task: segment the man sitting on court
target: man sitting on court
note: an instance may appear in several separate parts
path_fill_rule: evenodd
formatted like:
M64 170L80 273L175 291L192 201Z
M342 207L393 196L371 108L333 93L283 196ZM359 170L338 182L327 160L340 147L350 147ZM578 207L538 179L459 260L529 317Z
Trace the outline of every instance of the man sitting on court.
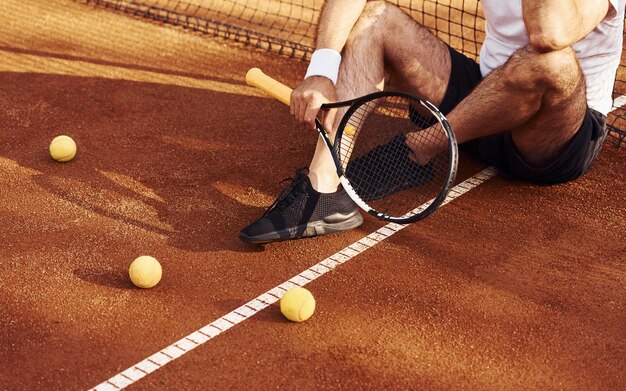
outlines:
M383 89L386 74L391 76L394 88L411 92L432 102L446 115L462 147L508 176L534 183L548 185L574 180L589 170L606 136L606 117L612 106L612 88L621 56L625 0L481 0L486 21L486 36L481 49L479 64L451 48L397 7L382 1L351 0L328 0L320 16L317 45L304 80L292 93L290 110L294 117L311 129L323 103L349 99ZM319 138L314 156L307 170L298 170L294 179L262 217L242 230L239 237L246 242L260 243L314 236L355 228L362 223L362 217L349 197L340 187L331 157ZM431 152L409 145L417 156L427 160ZM321 114L325 129L334 128L332 115ZM318 137L308 131L303 137Z

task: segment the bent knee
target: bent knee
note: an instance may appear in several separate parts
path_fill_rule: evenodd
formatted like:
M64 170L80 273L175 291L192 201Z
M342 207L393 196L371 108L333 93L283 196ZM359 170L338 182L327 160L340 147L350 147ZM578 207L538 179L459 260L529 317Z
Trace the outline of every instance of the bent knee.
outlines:
M407 14L395 5L383 0L378 0L374 1L368 1L365 6L357 22L357 26L360 24L364 24L371 25L375 23L382 30L388 32L389 29L400 24L405 24L406 20Z
M519 50L511 57L512 68L509 73L508 71L510 82L520 87L541 88L550 89L569 94L579 87L583 81L583 76L574 50L570 47L561 50L549 52L539 52L529 46Z
M577 84L582 75L575 52L570 46L561 50L538 54L537 61L542 71L545 82L556 88L561 88L568 84Z
M374 43L380 42L384 35L391 35L397 25L407 24L403 17L407 16L400 8L383 0L377 0L373 1L368 1L354 27L351 31L346 45L353 45L359 37L361 42L366 41Z
M347 48L360 45L370 46L375 42L380 41L384 27L382 24L384 22L386 11L388 4L384 1L379 0L375 1L367 2L362 12L354 26L350 32L346 44Z
M374 1L368 1L365 6L361 15L361 19L379 19L384 16L387 9L395 6L390 5L386 1L382 0L378 0Z

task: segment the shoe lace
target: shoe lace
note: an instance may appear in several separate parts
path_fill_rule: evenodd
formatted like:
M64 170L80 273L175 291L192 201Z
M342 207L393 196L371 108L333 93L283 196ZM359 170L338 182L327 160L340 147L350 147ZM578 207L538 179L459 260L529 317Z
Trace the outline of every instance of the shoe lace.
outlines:
M280 184L291 180L291 183L282 191L277 199L267 208L262 217L264 217L274 210L279 211L283 210L287 206L291 204L293 200L297 197L299 193L307 193L302 190L298 191L299 185L304 182L308 173L308 169L304 168L296 170L295 176L286 178L280 181Z

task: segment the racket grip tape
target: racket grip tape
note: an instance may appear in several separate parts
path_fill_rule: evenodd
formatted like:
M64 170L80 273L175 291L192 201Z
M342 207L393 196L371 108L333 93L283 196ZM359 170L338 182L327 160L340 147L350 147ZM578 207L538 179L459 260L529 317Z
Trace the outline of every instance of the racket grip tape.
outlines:
M292 89L267 75L259 68L251 68L246 75L246 83L251 86L255 87L267 93L283 103L290 106L290 98Z

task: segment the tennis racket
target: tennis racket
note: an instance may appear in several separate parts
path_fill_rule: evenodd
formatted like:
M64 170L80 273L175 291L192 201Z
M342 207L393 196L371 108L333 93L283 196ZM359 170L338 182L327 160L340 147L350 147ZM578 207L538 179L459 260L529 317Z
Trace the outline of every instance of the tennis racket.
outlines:
M438 208L445 199L456 177L458 161L458 151L455 137L451 127L442 113L432 104L414 95L402 92L384 91L370 94L351 100L321 105L323 110L338 109L338 115L342 115L333 142L318 119L315 127L332 155L340 183L354 202L366 212L382 220L403 224L417 221L429 215ZM259 68L251 68L246 75L247 84L259 88L289 106L292 89L266 75ZM416 152L427 150L437 151L436 156L425 162L420 160Z

